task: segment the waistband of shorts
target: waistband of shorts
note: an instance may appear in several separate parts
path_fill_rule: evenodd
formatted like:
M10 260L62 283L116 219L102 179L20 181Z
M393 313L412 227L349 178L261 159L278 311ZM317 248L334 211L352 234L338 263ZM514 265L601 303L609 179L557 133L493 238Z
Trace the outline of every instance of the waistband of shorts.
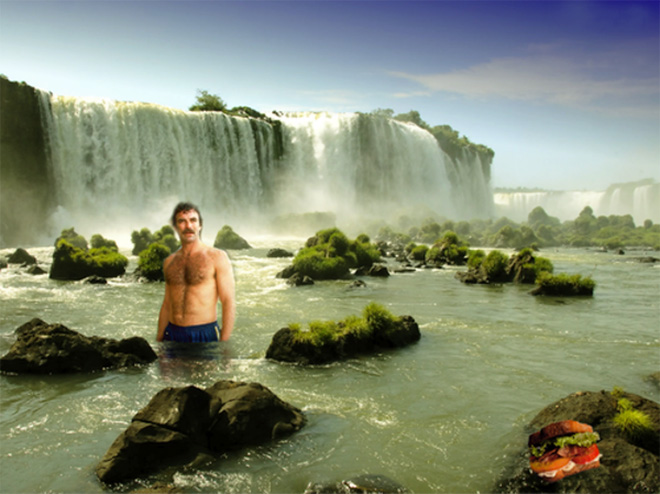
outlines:
M218 321L213 321L211 322L197 325L185 326L179 326L173 323L168 322L166 329L170 329L184 331L193 331L198 330L196 331L211 329L209 328L214 328L218 326Z

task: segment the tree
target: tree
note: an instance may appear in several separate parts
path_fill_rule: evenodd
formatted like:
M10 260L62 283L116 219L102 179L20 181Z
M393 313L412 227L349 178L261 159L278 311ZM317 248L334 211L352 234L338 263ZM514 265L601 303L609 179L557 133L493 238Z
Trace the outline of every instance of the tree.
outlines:
M198 90L198 94L196 98L196 104L192 105L189 109L191 111L226 111L226 103L219 96L212 94L205 90Z

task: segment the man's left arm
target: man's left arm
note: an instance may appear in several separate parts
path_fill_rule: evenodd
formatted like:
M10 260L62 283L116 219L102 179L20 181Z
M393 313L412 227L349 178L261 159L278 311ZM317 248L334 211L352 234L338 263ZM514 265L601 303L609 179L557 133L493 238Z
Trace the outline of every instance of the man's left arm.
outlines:
M235 319L235 285L232 266L228 256L225 251L219 250L216 262L216 280L217 294L222 306L222 318L221 341L225 341L229 339L233 330Z

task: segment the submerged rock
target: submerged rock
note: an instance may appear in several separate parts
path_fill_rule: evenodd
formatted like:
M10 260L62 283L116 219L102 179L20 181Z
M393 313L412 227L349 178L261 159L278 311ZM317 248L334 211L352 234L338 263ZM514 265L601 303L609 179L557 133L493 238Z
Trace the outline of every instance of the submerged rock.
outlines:
M130 425L112 444L96 468L96 474L101 481L108 483L118 482L136 478L172 465L186 465L212 459L217 455L246 446L261 444L290 434L300 429L305 423L305 417L299 409L283 401L261 384L226 381L220 381L203 390L194 386L179 388L165 388L155 395L147 405L134 416Z
M309 483L303 494L404 494L410 491L393 480L384 475L368 474L360 475L336 482L322 483Z
M600 436L601 440L597 443L601 454L600 467L567 477L554 483L548 483L529 471L528 455L526 446L520 453L510 475L498 483L496 491L510 493L545 492L578 493L598 493L660 492L660 404L634 394L622 392L621 396L629 401L634 409L641 411L648 415L653 427L644 434L631 437L620 430L612 420L617 413L617 398L607 391L575 393L546 407L530 423L530 431L538 430L551 423L566 420L574 420L591 425Z
M4 372L46 374L88 372L146 364L156 360L157 356L147 341L140 337L117 340L93 336L88 337L59 324L49 324L36 318L18 328L15 332L17 338L7 354L0 359L0 370Z
M284 249L280 248L271 248L267 253L267 257L270 258L280 258L293 257L294 255L293 253Z

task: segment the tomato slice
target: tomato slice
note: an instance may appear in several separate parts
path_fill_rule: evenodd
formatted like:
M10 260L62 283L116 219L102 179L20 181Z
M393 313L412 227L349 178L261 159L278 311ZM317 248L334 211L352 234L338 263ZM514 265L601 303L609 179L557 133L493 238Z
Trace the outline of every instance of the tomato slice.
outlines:
M585 464L590 462L596 459L600 455L599 450L597 445L593 443L593 445L585 449L585 450L581 455L573 457L572 461L577 464Z
M539 473L551 471L560 469L567 465L571 461L570 458L562 457L554 455L551 457L549 457L543 461L534 460L530 459L530 467L535 473Z

